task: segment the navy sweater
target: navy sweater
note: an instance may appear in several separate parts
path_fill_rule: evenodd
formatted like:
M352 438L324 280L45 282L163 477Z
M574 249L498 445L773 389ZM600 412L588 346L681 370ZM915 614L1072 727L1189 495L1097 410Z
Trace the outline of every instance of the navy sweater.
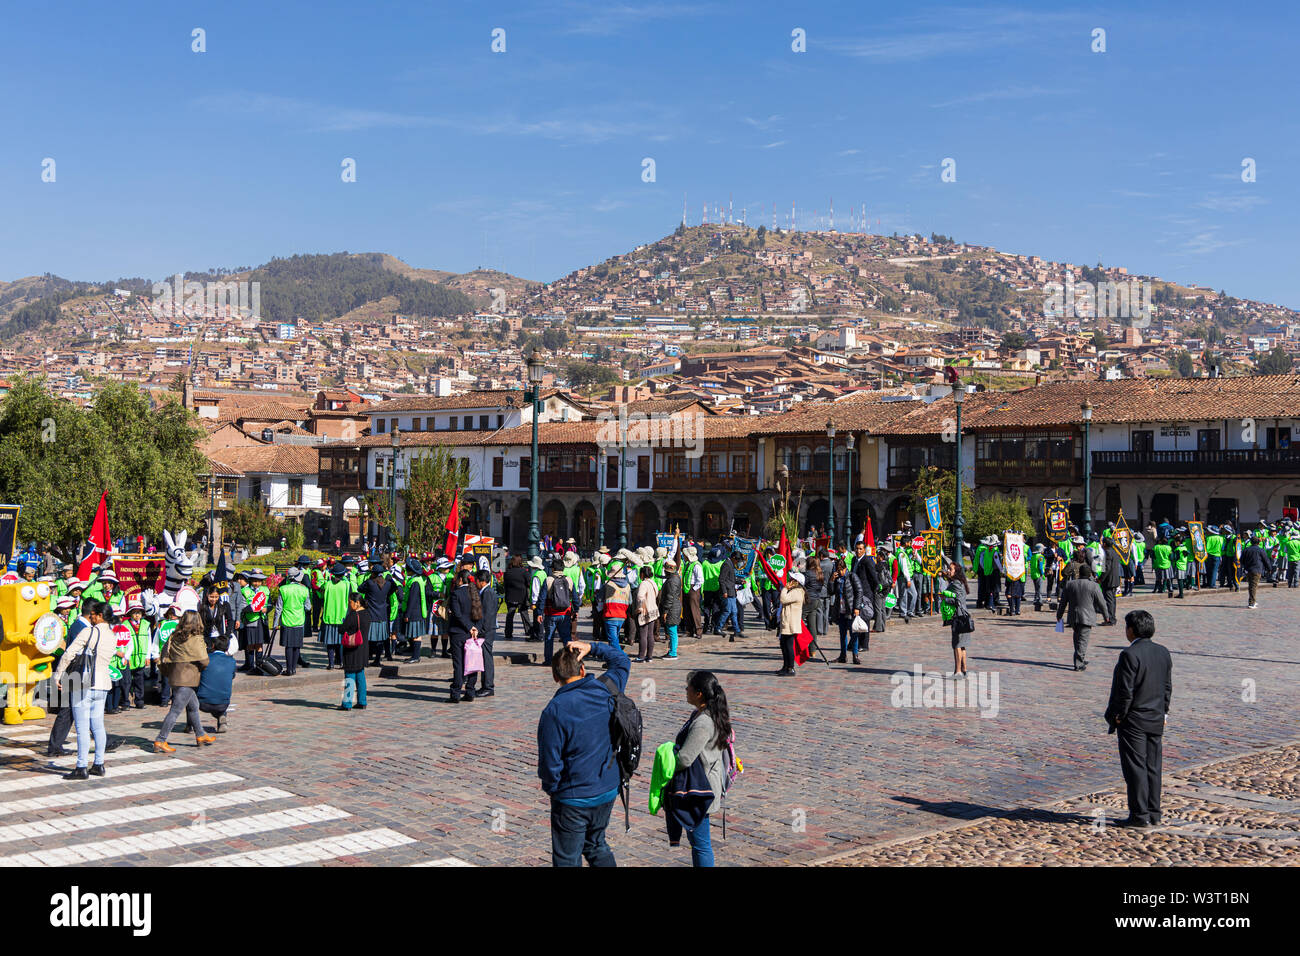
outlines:
M538 726L538 773L544 789L556 802L583 805L600 805L617 797L620 780L618 768L614 760L610 733L613 699L604 683L589 673L586 677L559 687L541 715ZM602 660L610 663L607 674L620 690L625 689L630 670L629 658L618 646L601 643L592 645L586 660Z
M219 710L228 707L232 691L233 680L236 672L236 663L233 657L219 650L209 654L209 663L202 671L196 693L198 701L201 706Z

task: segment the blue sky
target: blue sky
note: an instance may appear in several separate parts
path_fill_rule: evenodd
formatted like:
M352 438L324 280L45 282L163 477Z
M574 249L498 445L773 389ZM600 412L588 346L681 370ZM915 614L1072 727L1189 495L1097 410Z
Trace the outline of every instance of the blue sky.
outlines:
M10 6L0 47L0 279L50 271L72 278L98 279L257 263L296 252L386 251L416 266L463 271L483 264L544 281L655 239L676 228L685 197L689 223L699 223L703 202L747 210L750 223L785 223L793 200L803 227L834 204L837 227L865 203L872 231L929 232L1064 261L1113 264L1298 308L1296 226L1298 145L1294 42L1300 17L1291 5L972 6L847 3L572 2L537 4L161 3ZM340 181L343 158L356 159L357 182ZM940 182L940 163L955 159L957 182ZM506 53L491 52L492 29L505 29ZM195 27L206 30L206 53L190 51ZM1091 52L1093 29L1105 29L1106 53ZM40 181L45 157L56 161L56 182ZM1240 179L1246 157L1256 160L1256 182ZM656 181L642 182L642 160L654 159ZM791 50L795 28L806 33L806 53Z

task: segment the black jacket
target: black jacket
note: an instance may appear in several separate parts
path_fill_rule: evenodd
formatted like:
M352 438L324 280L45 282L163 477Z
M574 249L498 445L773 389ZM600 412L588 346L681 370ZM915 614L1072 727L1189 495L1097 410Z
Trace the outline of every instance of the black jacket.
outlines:
M874 594L880 592L878 571L874 559L869 555L865 554L860 558L855 558L850 572L856 576L868 594Z
M1240 565L1241 571L1244 576L1253 573L1264 575L1272 571L1272 562L1267 553L1257 545L1253 544L1242 550Z
M736 597L736 571L734 563L730 558L725 558L719 572L719 587L720 597L724 600Z
M482 619L475 623L479 631L479 635L486 642L491 642L496 638L499 601L498 595L489 583L483 586L479 592L480 601L482 608Z
M866 607L864 584L858 576L851 572L838 579L832 587L832 595L833 607L836 618L851 619L855 610L864 611Z
M1171 656L1167 648L1149 639L1140 638L1131 642L1120 654L1115 667L1110 695L1105 717L1111 733L1120 725L1155 734L1162 734L1172 692L1172 665Z
M369 577L363 582L359 590L365 599L365 609L372 621L387 621L389 617L389 604L390 596L395 587L391 578L386 575L380 574Z
M528 603L529 593L530 569L520 567L507 569L504 574L503 584L504 588L504 599L507 607L518 607Z
M219 628L220 637L218 647L222 651L226 650L230 638L235 632L235 626L230 606L226 603L219 601L214 612L204 600L199 609L205 639L210 637L214 624Z
M449 603L447 621L449 635L459 635L468 638L471 627L481 627L481 622L471 620L472 599L469 586L461 585L453 590Z
M349 608L348 612L341 627L341 633L346 634L359 630L363 639L358 647L349 647L345 646L341 648L343 671L348 672L355 672L364 670L369 657L369 647L367 639L371 619L369 615L364 609L354 612Z

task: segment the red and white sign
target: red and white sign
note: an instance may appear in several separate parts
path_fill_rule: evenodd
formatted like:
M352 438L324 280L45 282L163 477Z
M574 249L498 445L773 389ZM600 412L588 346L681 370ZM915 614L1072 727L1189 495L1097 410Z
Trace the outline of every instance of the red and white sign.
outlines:
M923 536L917 536L912 539L912 544L913 548L919 551L923 549L925 540Z
M261 613L266 610L267 594L264 590L258 589L254 594L250 602L251 609L257 613Z

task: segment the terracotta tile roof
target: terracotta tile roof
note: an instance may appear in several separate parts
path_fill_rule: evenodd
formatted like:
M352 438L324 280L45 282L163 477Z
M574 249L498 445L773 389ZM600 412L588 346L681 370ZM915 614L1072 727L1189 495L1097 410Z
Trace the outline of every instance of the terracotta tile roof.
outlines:
M372 415L381 415L393 412L474 408L506 408L512 398L516 407L522 407L525 403L522 389L478 390L451 396L413 395L396 398L367 406L364 413ZM542 391L543 401L557 395L569 400L569 396L554 389Z
M298 475L316 475L319 470L319 456L315 445L272 444L256 446L234 446L214 451L210 459L238 470L242 473L264 473Z

